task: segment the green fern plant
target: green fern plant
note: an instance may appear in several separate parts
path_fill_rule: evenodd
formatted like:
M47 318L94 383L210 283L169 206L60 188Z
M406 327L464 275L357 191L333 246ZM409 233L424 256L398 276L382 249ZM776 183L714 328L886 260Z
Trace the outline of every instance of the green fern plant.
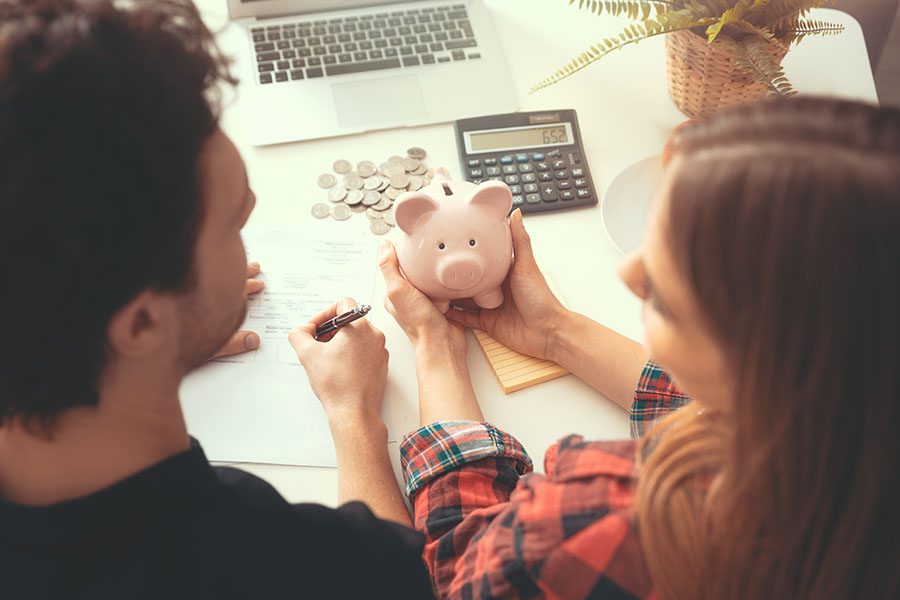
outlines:
M773 47L783 53L807 36L836 34L843 31L843 25L805 18L810 9L827 4L828 0L569 0L569 4L597 15L625 16L636 22L625 27L618 36L602 39L588 48L563 67L533 87L529 93L548 87L570 76L614 51L648 38L683 30L692 30L706 37L708 43L717 46L728 53L737 69L766 84L771 92L782 95L791 95L795 93L779 62L773 55Z

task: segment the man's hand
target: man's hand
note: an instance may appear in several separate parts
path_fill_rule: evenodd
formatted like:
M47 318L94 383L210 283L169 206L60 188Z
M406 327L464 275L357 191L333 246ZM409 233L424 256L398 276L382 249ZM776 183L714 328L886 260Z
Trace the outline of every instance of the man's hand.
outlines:
M516 210L510 218L510 223L515 254L514 263L504 285L504 303L500 308L489 310L480 310L470 302L459 304L464 310L451 308L446 315L448 319L466 326L483 330L505 346L522 353L539 358L552 359L554 334L564 319L566 310L551 291L534 258L530 239L523 225L521 210Z
M345 298L314 317L308 324L297 328L290 333L289 340L303 366L306 370L311 387L322 404L334 431L348 422L381 423L381 408L387 376L388 358L384 335L366 319L360 319L318 340L315 339L315 328L329 319L358 306L352 298Z
M234 355L257 349L260 344L260 338L255 332L249 331L237 331L230 339L212 358ZM264 287L264 282L253 278L260 273L260 265L255 262L250 262L247 267L247 275L248 279L245 288L245 292L247 296L253 295L262 291Z

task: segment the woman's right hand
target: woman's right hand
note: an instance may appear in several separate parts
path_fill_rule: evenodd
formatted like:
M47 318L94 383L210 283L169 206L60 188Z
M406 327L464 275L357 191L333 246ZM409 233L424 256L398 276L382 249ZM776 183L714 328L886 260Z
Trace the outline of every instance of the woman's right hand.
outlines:
M505 346L524 354L545 359L553 359L555 332L559 330L567 311L551 291L534 258L530 239L524 227L521 210L517 210L509 217L515 256L514 262L503 288L505 301L499 308L490 310L466 308L462 310L452 308L445 314L448 319L466 326L483 330Z

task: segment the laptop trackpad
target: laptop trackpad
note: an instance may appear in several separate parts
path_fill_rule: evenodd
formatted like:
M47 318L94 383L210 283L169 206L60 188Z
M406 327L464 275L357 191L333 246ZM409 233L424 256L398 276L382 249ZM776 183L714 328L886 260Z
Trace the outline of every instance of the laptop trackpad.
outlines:
M339 122L342 127L356 127L398 122L402 123L426 117L427 113L418 78L412 75L337 84L333 85L332 89Z

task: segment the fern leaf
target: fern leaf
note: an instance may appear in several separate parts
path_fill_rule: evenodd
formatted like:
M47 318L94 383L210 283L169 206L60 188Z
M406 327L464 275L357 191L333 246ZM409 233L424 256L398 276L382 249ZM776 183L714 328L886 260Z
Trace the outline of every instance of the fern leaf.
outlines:
M529 90L530 94L554 84L585 68L613 51L649 38L675 31L707 26L715 22L714 18L701 19L697 20L683 17L691 15L689 11L682 10L682 18L670 18L665 22L649 19L643 23L637 23L624 30L616 37L603 39L586 50L580 55L548 77L536 84ZM665 13L662 17L674 13Z
M569 5L574 5L577 1L577 6L579 10L586 10L598 16L605 14L613 16L620 16L624 15L634 20L638 19L639 15L644 14L649 15L652 10L663 11L673 4L672 0L569 0Z
M829 0L770 0L766 7L753 20L754 23L775 31L785 24L785 22L806 15L813 8L818 8L829 2Z
M783 52L789 51L789 43L785 43L770 30L764 27L759 27L746 21L731 24L731 27L739 31L757 36Z
M750 37L739 42L723 37L715 42L729 53L736 67L742 71L767 85L770 91L779 95L788 96L797 94L784 74L782 66L772 56L769 43L757 37Z
M718 21L707 28L706 33L708 37L708 43L713 43L724 27L730 24L743 21L744 16L751 7L752 0L738 0L732 8L724 11Z

